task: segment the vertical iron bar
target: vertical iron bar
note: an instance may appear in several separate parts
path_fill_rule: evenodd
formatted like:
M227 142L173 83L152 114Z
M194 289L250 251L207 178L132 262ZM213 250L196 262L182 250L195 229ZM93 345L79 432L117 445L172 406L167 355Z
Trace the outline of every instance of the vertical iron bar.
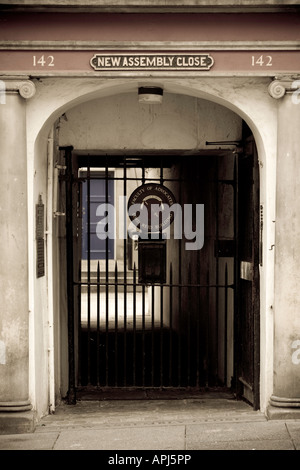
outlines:
M105 383L107 387L108 385L109 363L109 337L108 333L109 327L109 283L108 285L109 279L109 260L108 239L108 235L106 238L106 256L105 260L106 264L106 307L106 331L105 335L106 337L105 346L106 344L105 351L106 363L105 370ZM107 205L108 203L108 159L106 155L105 176L105 201Z
M119 385L118 384L118 273L117 260L115 263L115 386Z
M67 261L67 290L68 312L68 333L69 373L68 396L68 404L76 404L75 372L74 329L74 304L73 271L74 268L73 263L73 190L72 192L73 182L72 153L73 147L67 147L60 150L65 150L66 168L65 178L66 200L66 239Z
M142 285L142 384L144 388L145 386L145 372L146 360L145 362L146 357L145 338L145 296L146 294L145 285ZM142 184L145 184L145 162L143 157L142 162Z
M133 273L133 386L137 385L136 384L136 266L134 262Z
M169 306L170 310L169 329L169 386L172 386L172 366L173 356L172 358L173 350L173 328L172 324L173 318L172 319L173 311L173 290L172 286L173 280L172 265L172 261L170 264L169 285L170 283L169 294Z
M196 385L199 389L200 383L200 313L202 314L202 311L200 312L200 286L199 288L200 282L200 254L198 249L197 256L197 285L198 283L197 292L197 297L196 318Z
M219 338L219 323L218 319L219 315L219 258L218 248L216 251L216 259L215 280L216 288L215 311L215 349L215 384L217 385L218 381L219 369L219 350L218 346ZM216 156L216 173L215 180L216 178L215 187L215 191L216 191L215 195L216 217L216 240L218 245L219 239L219 160Z
M151 289L152 299L151 306L152 310L151 314L152 330L152 341L151 356L152 362L151 375L152 373L151 382L152 386L154 386L154 372L155 368L154 357L155 352L154 335L154 326L155 328L154 320L155 308L154 310L155 295L154 290L155 288L153 284Z
M163 384L163 355L164 357L163 350L163 287L164 289L163 285L161 285L160 292L160 385L162 388Z
M224 308L225 306L224 313L224 321L225 333L224 344L225 342L224 349L224 385L227 386L227 329L228 309L228 271L227 262L225 265L225 297L224 301L225 303Z
M82 366L81 349L82 343L81 345L82 335L81 312L81 293L82 287L81 282L82 280L81 275L82 277L81 270L81 259L80 257L78 272L78 279L80 283L78 286L78 320L79 318L78 325L78 376L78 383L80 387L82 384L82 374L81 376L82 370L81 371Z
M144 159L143 157L142 164L142 185L145 184L145 164Z
M181 378L182 366L181 362L182 336L181 320L182 312L182 286L181 288L182 280L182 245L181 240L178 240L178 251L179 249L178 258L178 285L179 283L178 292L178 386L181 386ZM183 165L181 159L180 164L180 173L179 171L180 178L179 199L179 203L183 205L182 183L183 175Z
M190 287L192 282L191 277L191 266L189 262L188 271L188 286L187 291L188 297L187 328L187 385L190 386L191 374L191 350L190 352L191 344L191 338L190 340L191 332L191 313L193 308L192 301L192 290L194 290Z
M82 384L82 370L84 366L82 356L83 337L82 320L82 292L83 288L82 283L83 279L82 274L83 236L84 231L83 222L83 184L79 183L77 186L78 194L78 206L77 215L78 219L77 226L77 236L79 236L80 244L79 249L78 276L79 285L78 286L78 330L77 334L78 346L77 356L78 360L78 385L81 386Z
M88 247L87 270L87 279L88 283L87 288L87 334L88 343L87 345L88 353L88 385L91 381L91 333L90 329L91 313L90 291L91 287L90 285L91 277L91 259L90 254L91 256L90 250L91 246L90 233L90 224L91 220L90 207L90 160L88 155L87 178L87 221L88 227L87 242Z
M98 260L97 267L97 339L96 343L97 347L96 351L97 371L97 384L99 387L100 383L100 264Z
M178 290L178 339L178 386L181 386L181 354L182 332L181 324L182 302L182 289L181 285L182 281L181 266L181 244L179 239L179 272L178 281L179 285Z
M205 354L206 376L205 381L205 385L207 389L210 385L209 375L210 365L210 354L209 347L210 341L209 343L210 333L210 291L209 284L210 282L209 269L207 270L206 281L206 303L205 301L206 307L206 337Z
M145 293L145 285L142 285L142 382L143 388L145 385Z
M124 238L124 387L127 383L127 336L126 338L127 330L127 229L126 231L126 235ZM123 194L125 198L127 195L127 175L126 156L123 160L124 164L123 172L124 172L123 176L124 188Z
M160 292L160 382L161 388L163 385L163 285L161 285ZM164 178L163 158L161 158L160 163L160 183L162 186L164 182ZM162 239L162 212L159 212L159 238Z
M163 160L161 157L160 164L160 183L162 186L164 181L163 174Z

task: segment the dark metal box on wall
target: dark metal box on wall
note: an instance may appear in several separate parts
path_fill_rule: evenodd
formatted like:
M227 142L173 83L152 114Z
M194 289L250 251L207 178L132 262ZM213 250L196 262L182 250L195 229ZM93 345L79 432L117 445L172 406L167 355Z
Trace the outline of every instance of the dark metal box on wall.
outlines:
M166 241L144 241L139 241L138 248L138 277L139 283L149 284L153 283L157 284L161 284L166 283Z

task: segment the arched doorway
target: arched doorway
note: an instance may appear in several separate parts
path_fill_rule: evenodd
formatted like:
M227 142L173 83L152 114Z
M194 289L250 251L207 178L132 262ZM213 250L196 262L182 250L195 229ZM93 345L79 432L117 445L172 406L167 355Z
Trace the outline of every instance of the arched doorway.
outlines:
M61 158L67 165L66 213L73 216L67 221L69 289L69 357L75 359L69 363L70 399L74 398L74 392L128 387L152 390L171 388L206 389L233 389L237 395L242 396L259 408L259 302L258 275L259 253L258 166L255 145L247 126L241 120L240 135L236 140L218 140L216 130L212 141L205 141L205 149L156 148L149 145L145 148L109 149L105 146L90 148L61 146ZM128 231L131 221L112 202L122 200L127 210L129 198L137 188L142 192L149 183L169 190L181 208L191 206L192 216L184 221L184 212L181 212L183 237L174 238L174 222L168 239L160 234L153 238L137 236L137 241ZM114 236L99 237L103 220L112 232ZM103 204L114 206L113 221L109 222ZM120 237L120 226L123 222L127 218L126 234ZM200 206L204 208L204 225L202 221ZM186 249L193 244L195 249Z

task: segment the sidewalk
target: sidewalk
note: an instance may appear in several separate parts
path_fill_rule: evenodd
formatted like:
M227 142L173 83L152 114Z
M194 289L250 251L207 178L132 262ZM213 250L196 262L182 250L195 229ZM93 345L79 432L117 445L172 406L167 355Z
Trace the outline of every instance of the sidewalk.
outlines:
M269 420L260 412L256 412L244 402L225 398L204 398L164 400L128 400L80 401L74 406L63 404L57 407L55 414L44 417L38 424L34 433L9 435L0 435L0 450L64 450L147 451L184 451L184 455L190 451L203 450L300 450L300 419L290 420ZM113 459L117 454L112 452Z

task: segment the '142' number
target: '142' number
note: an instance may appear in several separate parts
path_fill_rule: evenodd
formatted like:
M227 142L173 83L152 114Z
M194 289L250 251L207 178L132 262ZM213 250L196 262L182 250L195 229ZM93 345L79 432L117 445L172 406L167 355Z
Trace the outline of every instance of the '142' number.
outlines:
M43 55L39 57L38 57L34 55L33 58L33 66L37 66L39 65L43 67L45 66L49 67L53 67L54 65L54 56L50 55L46 57Z
M272 56L267 55L267 56L262 55L259 57L252 56L251 65L254 66L266 66L270 67L273 65L272 62Z

